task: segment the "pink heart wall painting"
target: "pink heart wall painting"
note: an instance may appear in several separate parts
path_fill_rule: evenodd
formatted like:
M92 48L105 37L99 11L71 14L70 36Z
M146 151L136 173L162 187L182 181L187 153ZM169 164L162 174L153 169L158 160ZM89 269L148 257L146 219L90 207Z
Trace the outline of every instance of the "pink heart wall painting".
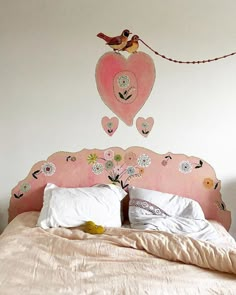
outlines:
M140 117L138 119L137 117L136 123L136 127L138 131L142 136L147 137L150 133L152 129L154 123L154 119L151 117L144 119L146 118Z
M115 117L109 118L105 116L105 117L102 118L102 126L105 132L110 136L112 136L116 131L118 127L119 123L119 122L118 118Z
M114 52L106 52L99 60L96 67L96 73L95 73L97 88L102 100L110 109L115 114L125 123L129 126L132 126L134 118L139 111L143 106L147 100L154 84L156 74L153 60L151 59L149 55L143 52L136 52L129 55L127 59L121 54ZM105 131L104 125L102 121L102 125Z

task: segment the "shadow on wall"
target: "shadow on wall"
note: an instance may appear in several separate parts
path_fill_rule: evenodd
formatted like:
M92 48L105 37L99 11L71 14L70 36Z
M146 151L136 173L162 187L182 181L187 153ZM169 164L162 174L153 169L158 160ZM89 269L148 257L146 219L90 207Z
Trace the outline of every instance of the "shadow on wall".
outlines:
M232 222L229 233L236 239L236 201L235 203L236 197L236 178L232 178L231 181L223 183L222 184L221 192L223 201L225 202L227 210L231 211L232 221Z

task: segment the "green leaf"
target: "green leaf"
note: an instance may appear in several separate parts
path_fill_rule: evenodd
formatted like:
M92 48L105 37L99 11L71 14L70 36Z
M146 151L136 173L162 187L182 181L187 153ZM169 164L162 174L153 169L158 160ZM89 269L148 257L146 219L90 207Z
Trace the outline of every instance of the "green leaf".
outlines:
M36 170L36 171L32 173L32 176L36 179L38 179L36 175L40 172L40 170Z
M120 99L121 98L125 100L124 95L123 97L122 93L119 92Z
M115 180L118 180L119 178L119 174L117 174L115 178Z
M126 99L125 97L125 100L128 100L132 95L133 94L129 95Z

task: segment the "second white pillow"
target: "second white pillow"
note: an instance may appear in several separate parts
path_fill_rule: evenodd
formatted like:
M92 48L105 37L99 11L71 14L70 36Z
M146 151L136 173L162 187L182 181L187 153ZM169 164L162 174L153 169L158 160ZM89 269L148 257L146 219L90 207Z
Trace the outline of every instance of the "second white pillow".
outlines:
M177 234L181 234L189 236L193 238L208 241L216 241L218 238L217 232L209 222L205 219L204 214L199 204L192 199L162 192L140 188L130 187L129 192L130 199L129 206L129 216L130 224L132 228L147 230L157 230Z

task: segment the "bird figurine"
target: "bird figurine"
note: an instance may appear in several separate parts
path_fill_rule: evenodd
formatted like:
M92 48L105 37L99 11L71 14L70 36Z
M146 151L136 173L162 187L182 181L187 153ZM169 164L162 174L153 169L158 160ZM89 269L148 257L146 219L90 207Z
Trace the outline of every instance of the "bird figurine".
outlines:
M106 44L110 46L115 52L120 51L125 47L128 41L128 38L130 34L133 34L127 29L126 29L122 31L121 35L113 37L108 36L102 33L98 33L97 36L98 37L106 41L107 42Z
M128 41L126 45L126 46L121 50L126 51L130 53L136 53L139 47L139 41L138 43L139 37L138 35L133 35L131 39L131 40Z

